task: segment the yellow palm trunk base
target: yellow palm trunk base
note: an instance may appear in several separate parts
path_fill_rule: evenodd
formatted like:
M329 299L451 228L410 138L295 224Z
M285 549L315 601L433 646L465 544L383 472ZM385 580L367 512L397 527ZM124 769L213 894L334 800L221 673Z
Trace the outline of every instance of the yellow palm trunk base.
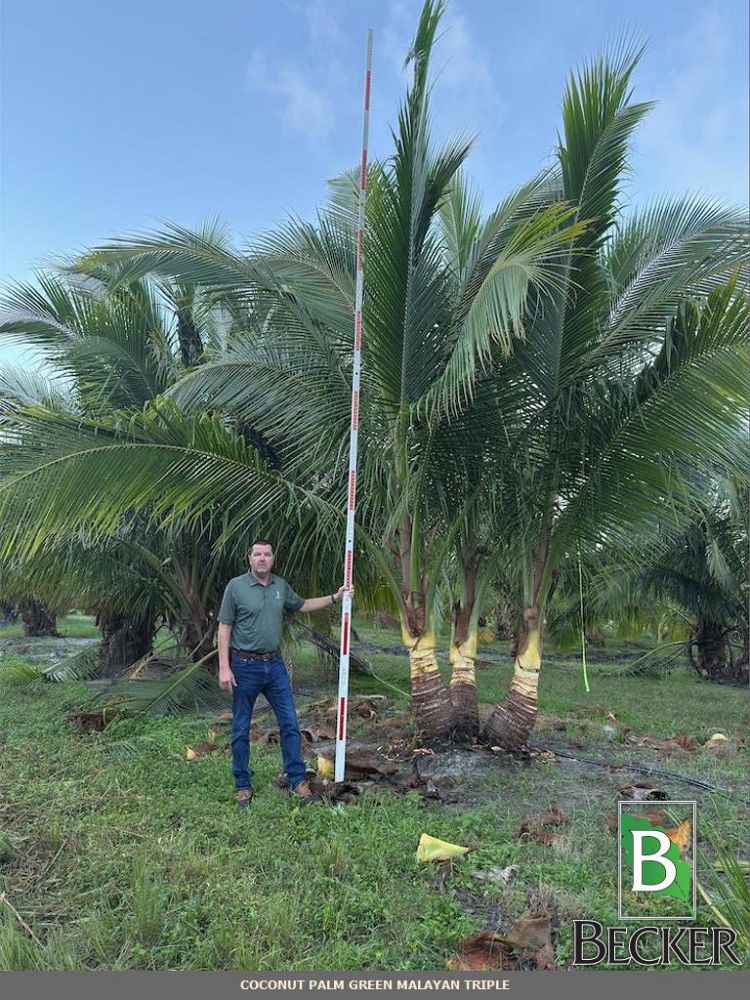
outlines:
M538 685L541 662L541 633L536 627L523 636L515 662L513 678L507 695L494 709L487 723L486 732L487 739L494 744L512 748L518 747L524 744L533 729L536 720L538 707Z
M454 726L458 736L475 736L479 730L479 720L475 673L476 637L461 645L451 644L450 658L452 673L450 685L450 698L454 713Z
M410 638L404 629L404 636L411 640L407 644L410 661L412 703L412 714L422 734L430 737L447 735L451 729L452 715L450 701L439 671L435 650L435 639L433 635Z

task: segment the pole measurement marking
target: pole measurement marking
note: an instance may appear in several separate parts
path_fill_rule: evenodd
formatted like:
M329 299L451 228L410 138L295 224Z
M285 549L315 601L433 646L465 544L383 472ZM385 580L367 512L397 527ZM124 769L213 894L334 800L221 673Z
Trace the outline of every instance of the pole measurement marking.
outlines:
M367 45L364 96L363 129L360 168L354 325L354 343L350 432L349 473L344 571L345 590L342 602L342 615L339 670L337 733L334 776L337 783L344 780L348 707L349 662L350 656L351 592L353 574L354 522L356 498L357 451L358 439L362 329L362 309L364 278L365 228L365 203L366 199L373 32L371 28L367 35Z

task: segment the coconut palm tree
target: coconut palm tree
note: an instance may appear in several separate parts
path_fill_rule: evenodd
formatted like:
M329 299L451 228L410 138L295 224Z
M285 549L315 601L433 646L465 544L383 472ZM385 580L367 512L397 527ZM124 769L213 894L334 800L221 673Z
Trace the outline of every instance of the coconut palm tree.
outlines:
M182 283L139 281L110 287L116 274L111 267L99 264L37 275L37 283L13 286L5 297L0 334L35 346L47 363L45 376L9 367L0 371L5 470L8 475L21 470L20 450L26 469L60 451L68 427L76 434L85 426L109 443L135 414L141 413L192 365L198 363L217 340L217 317L212 303L200 291ZM81 603L94 609L104 637L104 661L117 660L120 668L129 649L134 661L150 649L157 620L162 620L181 633L182 644L197 657L204 654L212 636L211 612L217 603L218 582L206 559L205 526L179 533L149 530L147 517L130 512L117 520L117 537L95 542L83 535L67 540L58 532L41 559L23 560L21 551L13 551L13 574L59 603ZM109 470L100 467L91 483L107 480ZM227 568L214 558L213 571Z
M670 538L667 545L641 575L638 581L643 593L653 600L683 611L689 626L688 655L693 666L702 677L713 682L748 684L748 643L750 636L747 595L748 581L748 504L747 483L725 480L705 483L703 507L696 512L684 531Z
M430 458L451 447L449 421L473 419L468 402L483 363L522 332L522 313L529 288L552 287L561 264L558 248L583 226L570 220L574 209L551 195L547 175L533 179L483 219L458 175L472 144L464 139L436 149L430 138L429 69L431 52L444 3L426 1L409 56L414 76L400 112L392 159L369 169L367 220L367 276L364 318L366 361L359 414L362 463L359 480L361 537L387 585L387 600L398 609L410 658L414 715L427 733L445 733L454 718L435 655L435 596L441 570L464 515L462 503L454 504L449 524L426 471ZM208 287L245 312L247 330L221 358L190 374L172 391L180 406L190 411L211 406L253 423L280 458L287 479L342 502L346 489L346 440L349 418L357 188L346 176L334 185L331 201L314 225L294 221L265 239L250 257L238 257L196 235L175 229L152 238L119 245L113 252L129 281L144 274L165 273Z
M514 746L524 741L535 721L544 617L549 599L566 563L632 532L638 526L653 528L666 517L684 518L690 510L689 487L682 498L674 496L678 482L694 483L694 467L719 454L727 470L743 463L737 424L745 400L739 375L744 369L747 350L747 309L733 273L742 263L748 238L741 213L699 199L687 198L659 202L623 223L620 189L631 133L649 107L631 103L630 83L640 52L626 50L596 61L570 82L563 105L564 131L558 155L559 171L547 184L553 195L578 205L577 218L590 220L582 232L572 233L554 291L530 296L524 320L525 335L507 359L496 353L475 381L470 404L472 434L461 438L462 420L453 421L454 455L443 460L442 490L456 496L450 485L450 463L462 462L464 483L479 482L467 495L483 495L482 518L462 522L468 530L455 564L462 567L464 604L454 603L454 633L473 659L471 603L491 567L481 563L487 519L494 520L489 547L500 564L497 579L516 580L522 592L523 620L517 639L514 677L509 694L493 711L485 733L490 742ZM473 673L454 645L452 656L470 678ZM476 430L480 426L493 429L483 440ZM691 301L694 296L706 303L702 310Z

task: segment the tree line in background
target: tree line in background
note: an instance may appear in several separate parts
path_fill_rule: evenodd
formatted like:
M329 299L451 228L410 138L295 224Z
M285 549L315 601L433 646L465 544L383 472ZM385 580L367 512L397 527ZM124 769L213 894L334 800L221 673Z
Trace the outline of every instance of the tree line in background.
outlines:
M476 735L480 729L475 676L479 616L499 619L514 632L514 675L508 692L492 712L482 734L494 744L519 746L534 726L545 629L594 631L604 621L644 620L655 608L682 618L687 649L700 671L715 680L747 674L747 391L748 306L742 269L748 240L742 211L689 195L632 208L622 197L631 139L651 106L634 101L631 87L640 51L626 46L591 62L567 82L555 162L486 213L464 173L471 140L436 144L430 128L430 58L444 3L426 0L408 58L413 74L395 126L393 154L369 166L356 557L357 606L397 616L409 658L413 716L425 735ZM193 232L178 228L115 242L6 293L0 332L42 352L45 375L7 368L1 371L0 598L33 598L51 608L93 608L102 629L105 656L120 667L150 654L157 627L168 627L196 677L213 648L216 613L224 583L244 565L247 543L255 534L275 539L285 572L303 594L333 589L340 575L348 464L358 178L354 171L331 181L328 200L313 221L293 220L238 253L217 225ZM435 646L443 622L450 627L450 681L442 679Z

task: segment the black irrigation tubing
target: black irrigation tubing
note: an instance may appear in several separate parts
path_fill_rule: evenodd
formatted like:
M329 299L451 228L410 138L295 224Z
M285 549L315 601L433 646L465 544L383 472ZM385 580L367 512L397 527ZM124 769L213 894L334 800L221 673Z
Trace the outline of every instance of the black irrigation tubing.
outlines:
M547 747L540 747L558 756L581 762L620 770L624 769L650 776L658 776L682 782L686 784L721 794L734 799L743 804L750 806L750 800L739 797L732 791L683 775L656 768L627 764L617 764L602 760L584 757Z

